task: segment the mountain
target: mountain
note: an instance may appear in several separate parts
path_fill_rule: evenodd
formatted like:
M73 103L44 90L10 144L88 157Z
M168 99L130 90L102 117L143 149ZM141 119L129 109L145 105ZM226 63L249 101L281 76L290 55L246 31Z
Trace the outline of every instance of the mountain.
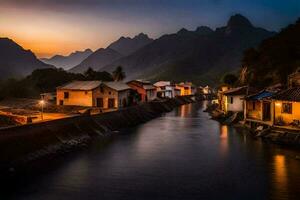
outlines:
M125 56L130 54L144 46L152 42L154 40L147 37L149 36L143 33L140 33L140 34L132 38L128 37L122 37L108 46L108 48L110 48L116 51Z
M0 38L0 79L3 79L15 77L25 76L31 73L33 70L41 68L50 68L54 67L54 66L46 64L37 59L36 57L30 50L26 50L12 40L8 38Z
M116 66L122 65L128 79L143 78L153 80L158 80L163 79L167 80L180 81L190 80L198 84L214 84L219 81L220 77L227 72L237 71L241 64L241 59L244 51L250 47L256 47L262 40L274 35L276 33L260 28L254 27L248 19L238 13L237 15L231 16L226 26L218 28L214 31L208 27L200 27L193 31L182 29L174 34L164 35L129 55L121 58L104 67L102 70L110 71L114 70Z
M288 75L300 69L300 17L297 22L288 26L282 30L276 35L263 41L257 48L251 48L245 51L242 61L244 68L242 71L244 74L240 77L245 77L242 82L246 81L248 84L258 86L263 88L264 87L279 83L286 85Z
M87 49L83 51L78 51L74 52L67 56L57 55L54 56L50 58L41 58L40 60L48 64L53 65L59 68L63 68L63 69L67 70L79 64L90 55L94 52L93 51L89 49Z
M99 70L106 65L111 63L116 60L120 58L128 55L134 52L144 46L152 42L154 40L149 38L146 34L140 33L140 34L132 38L126 37L128 38L122 37L108 46L106 49L101 48L99 49L89 56L79 64L70 70L72 72L76 72L81 73L85 71L90 67L94 69L95 70Z
M71 72L78 73L82 73L86 71L87 69L91 67L92 68L95 70L99 70L104 66L112 62L113 61L118 59L122 57L122 55L118 52L110 48L105 48L107 49L100 48L89 56L78 65L74 67L69 70Z

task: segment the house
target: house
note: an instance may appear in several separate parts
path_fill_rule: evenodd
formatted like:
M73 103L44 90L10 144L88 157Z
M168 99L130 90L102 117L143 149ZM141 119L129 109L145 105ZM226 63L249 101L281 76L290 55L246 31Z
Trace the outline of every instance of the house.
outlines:
M91 81L73 81L57 88L57 105L63 105L84 106L88 107L111 108L118 108L123 107L127 105L130 92L130 87L125 84L121 82L113 82Z
M127 106L131 104L130 96L131 88L126 84L120 81L118 81L113 82L103 82L103 83L100 88L100 91L102 86L103 90L103 108L107 108L111 107L122 108ZM115 99L114 105L109 105L111 99ZM114 101L112 100L111 100L112 103Z
M174 98L175 96L175 87L171 85L171 82L169 81L159 81L154 84L155 88L156 86L157 92L157 96L159 97L161 97L166 98L164 97L170 98Z
M208 86L207 86L203 88L203 93L204 95L208 95L212 94L212 89Z
M225 109L225 98L226 100L224 93L225 92L229 90L231 88L229 87L231 86L227 85L224 84L220 86L218 90L217 95L219 107L220 110L224 111Z
M289 75L288 78L288 86L289 88L296 87L300 87L300 71L299 69L294 73Z
M195 87L193 86L191 82L181 82L183 83L176 84L175 87L177 90L180 90L180 96L183 96L194 95L196 91Z
M244 112L244 104L243 100L244 98L248 93L248 87L246 86L242 86L244 87L239 87L230 89L224 92L223 91L224 106L224 110L223 110L225 113L230 112Z
M244 99L244 117L245 121L250 123L250 125L255 123L268 125L272 126L274 122L274 105L271 98L276 94L276 92L265 90L264 90L255 94L247 96Z
M148 81L138 80L133 80L128 82L127 81L128 86L132 89L136 91L140 96L142 102L146 102L154 100L157 96L157 92L156 87L149 82Z
M295 88L290 88L282 91L273 96L272 99L274 103L275 108L274 111L274 124L280 126L288 126L293 125L299 127L300 127L300 87L293 87Z

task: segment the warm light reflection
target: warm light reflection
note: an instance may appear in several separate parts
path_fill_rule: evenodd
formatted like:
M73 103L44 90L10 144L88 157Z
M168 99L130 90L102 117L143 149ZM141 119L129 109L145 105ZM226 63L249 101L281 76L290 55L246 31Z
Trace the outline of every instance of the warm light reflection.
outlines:
M179 115L181 117L186 117L191 113L192 109L192 104L186 104L188 105L184 105L180 107L180 111L178 112L180 112Z
M274 158L274 185L276 193L276 194L273 195L276 197L282 197L288 195L287 188L287 172L286 163L286 159L284 155L276 155Z
M228 126L224 125L221 125L220 128L220 145L221 153L225 155L227 153L228 149Z

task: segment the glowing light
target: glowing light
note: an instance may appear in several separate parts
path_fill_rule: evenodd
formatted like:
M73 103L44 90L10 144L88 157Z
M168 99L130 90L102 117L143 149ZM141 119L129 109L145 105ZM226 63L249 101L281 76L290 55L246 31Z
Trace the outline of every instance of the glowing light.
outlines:
M281 106L281 103L275 103L276 106Z
M39 104L43 106L45 103L45 101L44 100L40 100L39 103Z

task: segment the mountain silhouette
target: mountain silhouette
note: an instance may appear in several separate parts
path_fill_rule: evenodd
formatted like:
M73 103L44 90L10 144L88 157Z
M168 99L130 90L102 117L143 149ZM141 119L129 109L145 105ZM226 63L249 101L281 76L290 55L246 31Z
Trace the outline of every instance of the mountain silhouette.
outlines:
M78 72L82 73L90 67L94 69L95 70L99 70L106 65L111 63L116 60L122 57L129 55L144 46L152 42L154 40L149 38L146 34L142 33L140 33L140 34L132 38L128 37L127 38L123 37L120 38L116 41L111 44L105 49L101 48L99 49L89 56L79 64L70 70L72 72Z
M67 56L57 55L54 56L50 58L41 58L40 60L48 64L53 65L59 68L63 68L63 69L67 70L79 64L90 55L94 52L93 51L89 49L87 49L83 51L76 51Z
M37 59L35 55L29 50L26 50L12 40L8 38L0 38L0 79L3 79L15 77L22 77L27 75L31 73L33 70L41 68L50 68L54 67L54 66L46 64Z
M237 15L231 16L226 26L218 28L214 31L207 27L200 27L193 31L182 29L174 34L164 35L129 55L121 58L104 67L102 70L112 71L117 66L122 65L128 79L142 78L154 80L164 79L168 80L181 81L190 80L200 84L213 84L217 82L224 73L238 70L241 64L241 60L244 50L250 47L256 47L262 40L276 34L261 28L254 27L248 19L238 13Z

